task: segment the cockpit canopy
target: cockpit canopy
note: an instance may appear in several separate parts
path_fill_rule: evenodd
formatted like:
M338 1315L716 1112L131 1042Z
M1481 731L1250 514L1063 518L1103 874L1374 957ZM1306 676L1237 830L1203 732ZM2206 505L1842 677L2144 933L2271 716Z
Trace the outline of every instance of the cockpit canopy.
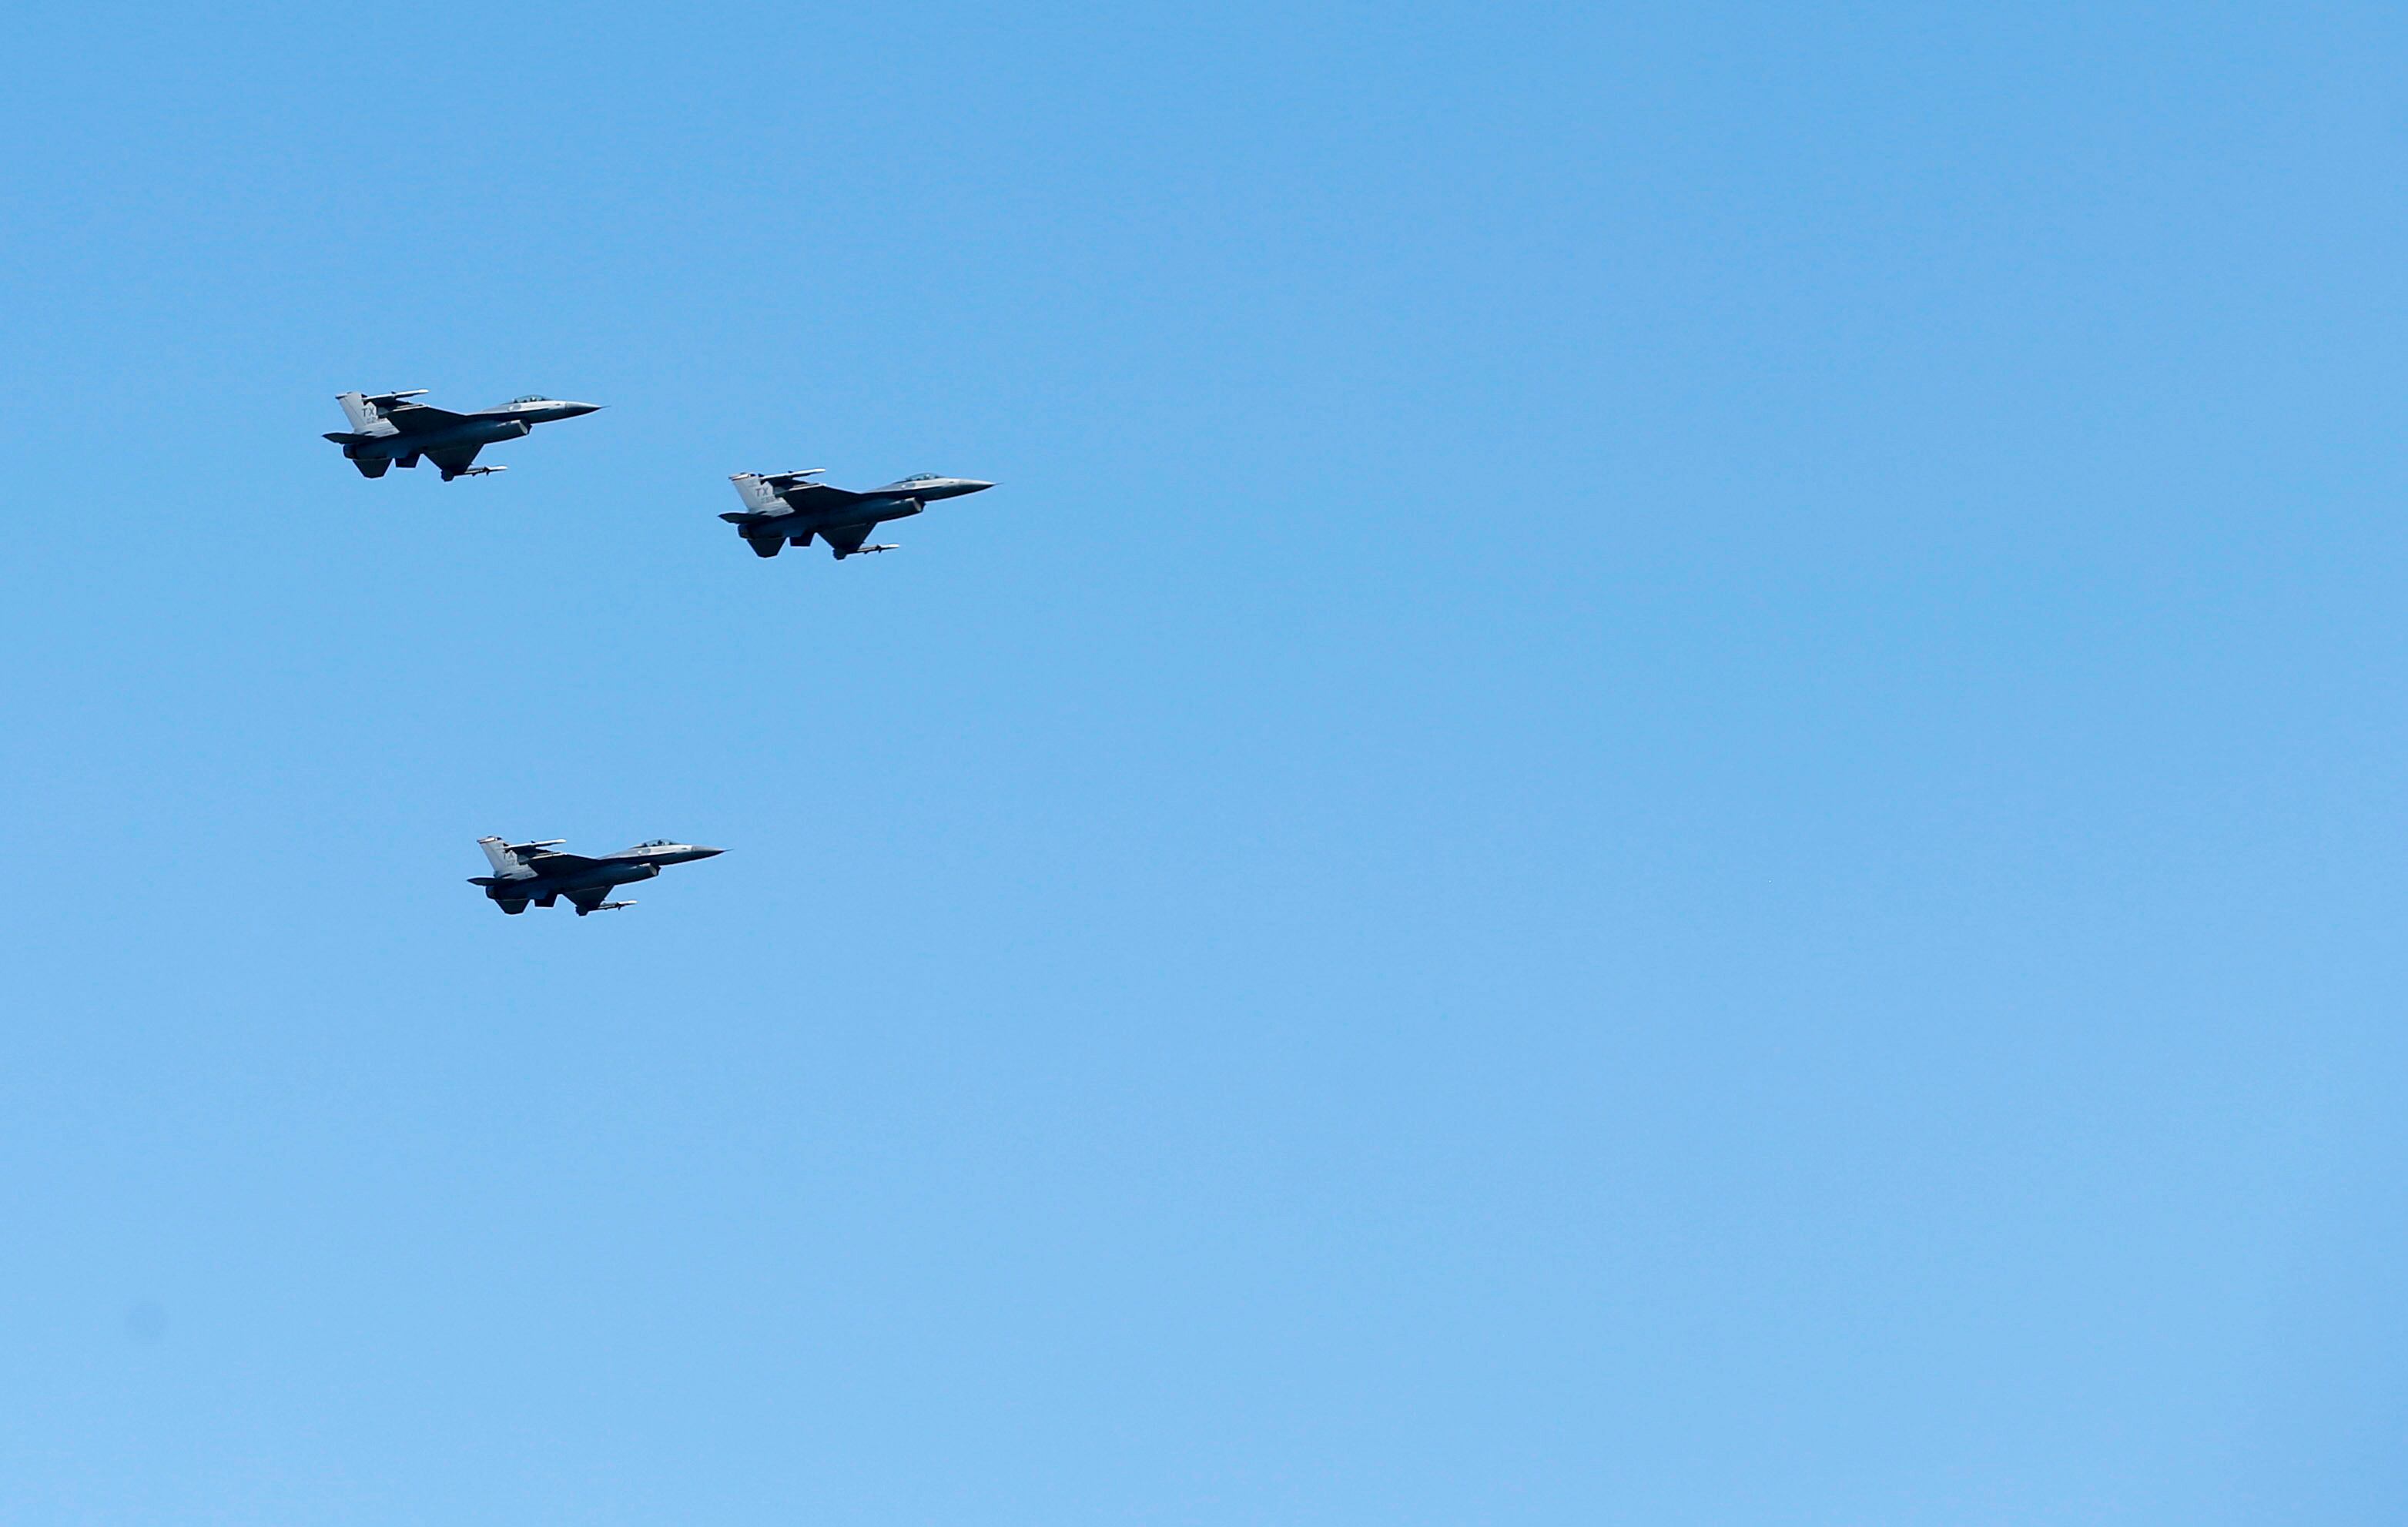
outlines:
M941 474L922 472L910 475L899 480L903 484L917 484L941 480Z
M637 849L648 849L676 846L672 840L665 839L652 839L637 845Z
M511 399L506 407L514 407L533 404L548 403L552 400L543 394L528 394Z

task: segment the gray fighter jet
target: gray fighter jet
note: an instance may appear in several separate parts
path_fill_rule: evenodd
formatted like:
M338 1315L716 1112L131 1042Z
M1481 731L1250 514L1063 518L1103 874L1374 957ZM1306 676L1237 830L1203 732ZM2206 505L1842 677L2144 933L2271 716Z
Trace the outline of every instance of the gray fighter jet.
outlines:
M656 839L595 859L557 851L562 839L513 844L492 835L479 840L495 873L471 878L506 914L523 914L530 901L549 909L560 896L568 897L580 918L595 911L618 909L636 904L605 899L614 888L657 877L663 866L716 856L724 850Z
M836 558L895 549L894 544L864 544L877 524L920 514L927 502L970 494L995 486L987 481L921 474L870 491L853 492L813 481L824 469L767 475L741 473L731 478L746 507L741 513L723 513L759 557L774 557L787 545L807 546L815 535L826 543Z
M505 468L472 464L483 446L525 435L538 424L595 412L602 406L528 395L483 411L459 414L411 401L425 394L423 389L380 394L342 393L337 398L352 426L350 432L325 434L366 478L380 478L392 464L413 469L423 455L437 466L445 482L459 477L486 475Z

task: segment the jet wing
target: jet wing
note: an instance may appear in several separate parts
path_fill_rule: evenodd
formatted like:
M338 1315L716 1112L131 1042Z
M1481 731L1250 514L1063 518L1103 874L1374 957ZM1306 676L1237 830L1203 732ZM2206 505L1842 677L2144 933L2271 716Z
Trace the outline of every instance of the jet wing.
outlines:
M868 536L876 528L874 524L863 523L851 525L829 527L824 526L817 529L818 535L828 544L838 555L849 555L858 551Z
M800 482L776 489L778 497L799 512L813 513L839 508L847 505L863 501L874 495L855 492L821 483Z
M600 862L592 858L567 853L547 852L527 856L523 862L540 877L555 877L578 873L595 867Z
M467 470L473 464L482 445L471 445L462 448L428 450L423 453L444 473L455 474Z
M406 404L387 408L383 417L402 434L423 434L467 422L468 417L429 406L414 404Z
M614 888L605 886L565 892L568 899L580 912L587 913L601 909L605 906Z

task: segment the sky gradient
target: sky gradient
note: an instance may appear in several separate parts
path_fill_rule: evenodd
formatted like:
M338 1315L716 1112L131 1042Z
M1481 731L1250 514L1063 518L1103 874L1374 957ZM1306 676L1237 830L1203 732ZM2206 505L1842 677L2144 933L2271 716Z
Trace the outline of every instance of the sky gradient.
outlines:
M961 1524L2397 1523L2408 1506L2402 991L2401 75L2408 22L2393 6L1868 5L649 7L31 6L0 60L0 452L12 536L0 568L0 785L20 849L0 888L0 1520L106 1527ZM932 470L1001 484L895 527L891 556L754 560L724 524L730 473L822 467L848 486ZM338 391L425 387L447 407L544 392L609 406L487 452L499 477L360 478L327 443ZM658 835L724 846L606 918L501 917L466 882L486 833L604 850Z

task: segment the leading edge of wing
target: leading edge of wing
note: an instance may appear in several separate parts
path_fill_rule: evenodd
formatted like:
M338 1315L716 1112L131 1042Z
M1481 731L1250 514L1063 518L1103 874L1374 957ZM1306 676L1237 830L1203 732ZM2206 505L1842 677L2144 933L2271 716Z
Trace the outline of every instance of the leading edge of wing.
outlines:
M402 434L423 434L467 422L469 417L425 405L408 404L393 407L385 411L383 417Z
M876 495L845 490L823 483L804 482L778 491L778 497L799 511L815 511L838 507L868 499Z

